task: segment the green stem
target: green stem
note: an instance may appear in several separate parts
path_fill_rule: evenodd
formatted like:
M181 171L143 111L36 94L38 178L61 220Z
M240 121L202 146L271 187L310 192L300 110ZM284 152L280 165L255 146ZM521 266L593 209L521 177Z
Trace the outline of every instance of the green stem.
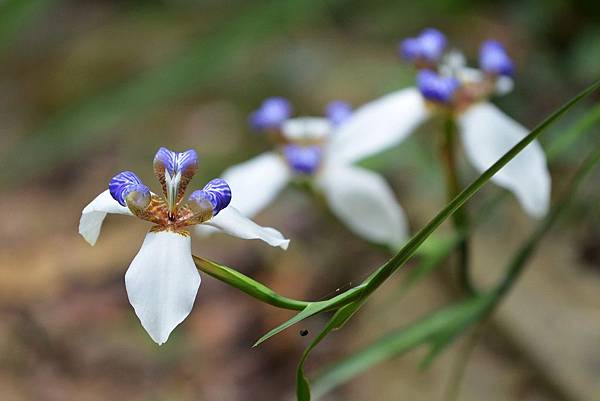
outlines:
M459 177L456 156L456 146L457 128L453 116L448 116L445 121L444 128L444 135L441 148L441 157L444 169L447 191L447 201L450 202L461 192L462 188ZM471 295L477 293L471 279L469 263L469 238L468 238L470 222L465 207L460 207L452 216L452 223L457 234L462 236L457 248L458 256L457 274L460 287L467 293Z
M233 269L194 255L192 255L194 262L199 270L233 287L238 289L259 300L279 308L294 310L304 310L311 302L302 301L289 298L280 295L261 283Z
M344 292L324 301L310 302L295 300L281 296L262 284L228 267L219 265L201 258L194 257L194 261L199 269L216 278L260 300L275 306L300 311L297 315L267 333L258 340L254 346L258 345L267 339L304 319L325 311L336 310L355 301L359 301L353 309L356 311L372 293L409 260L428 237L448 218L459 209L495 174L544 131L549 126L577 103L600 87L600 80L594 83L567 102L546 119L461 192L438 213L432 220L410 239L400 251L376 270L365 280L360 284Z

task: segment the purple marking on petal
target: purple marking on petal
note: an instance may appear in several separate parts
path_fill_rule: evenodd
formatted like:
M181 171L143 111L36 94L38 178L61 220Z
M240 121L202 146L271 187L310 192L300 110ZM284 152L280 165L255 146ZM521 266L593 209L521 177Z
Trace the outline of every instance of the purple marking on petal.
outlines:
M110 181L108 187L112 197L123 206L127 206L125 199L128 194L134 191L142 193L150 193L149 187L145 186L136 174L130 171L124 171L114 176Z
M421 56L431 61L435 61L439 59L442 55L446 44L446 38L444 34L438 30L433 28L428 28L423 30L419 36L420 43L421 47Z
M338 100L329 103L326 108L326 115L329 120L333 126L338 126L342 124L345 120L351 116L352 112L352 108L350 104L343 101Z
M225 180L218 178L216 178L207 183L203 189L195 191L189 196L189 200L200 204L204 201L208 201L212 206L213 212L213 216L216 216L220 211L228 206L232 197L231 189Z
M198 165L198 157L196 151L192 149L180 153L174 152L162 146L157 152L154 159L155 164L159 163L163 165L165 170L168 171L171 176L175 176L179 172L183 172L191 168L195 171Z
M261 107L251 114L249 120L251 127L256 130L262 130L275 128L279 128L281 124L291 116L292 111L292 107L289 101L282 97L272 97L267 99L262 103Z
M460 84L458 80L452 77L444 77L431 70L420 70L417 79L417 85L420 91L425 98L432 101L444 103L447 103L451 101L455 91L457 90Z
M170 211L173 211L177 204L183 197L187 186L198 169L198 157L196 152L191 149L184 152L178 153L162 147L156 153L153 163L154 172L161 185L164 194L168 203Z
M514 64L501 43L494 40L488 40L483 43L480 49L479 58L479 63L482 70L488 73L496 75L513 76L514 72Z
M315 145L311 146L302 146L294 144L289 144L284 147L283 154L288 164L295 172L303 174L310 174L314 173L321 163L322 155L322 151L320 147Z
M415 61L419 59L423 59L431 62L435 62L439 60L443 54L447 41L445 35L437 29L431 28L426 28L416 37L404 39L399 45L398 49L403 58L409 61Z
M408 38L402 41L401 41L398 47L398 51L403 58L409 61L415 61L420 54L420 42L418 38Z

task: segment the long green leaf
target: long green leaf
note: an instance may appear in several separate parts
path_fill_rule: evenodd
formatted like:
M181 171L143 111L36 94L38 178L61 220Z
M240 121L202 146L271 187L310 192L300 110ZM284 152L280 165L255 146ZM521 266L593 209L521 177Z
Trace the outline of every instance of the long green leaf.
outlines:
M294 324L321 311L344 305L355 300L356 294L365 299L372 293L411 258L416 251L431 234L450 216L476 193L503 167L509 162L522 150L534 140L553 123L577 103L600 87L600 80L594 83L567 102L547 118L511 149L458 195L424 227L410 239L406 245L394 256L366 279L362 284L334 297L335 301L329 304L330 301L321 301L319 306L312 306L309 312L303 311L284 323L268 332L255 343L256 346Z
M600 80L594 83L564 104L564 105L548 117L495 163L483 173L457 196L405 245L402 250L392 258L377 271L369 281L366 286L363 296L367 296L381 285L384 281L407 261L421 244L450 216L468 200L503 167L509 162L521 151L534 140L553 123L577 103L600 87Z
M459 243L459 235L453 235L448 237L438 238L432 235L428 239L417 251L422 258L418 266L411 269L406 279L401 285L398 292L394 297L401 297L411 288L419 282L431 272L441 265L441 263L452 251L455 245ZM562 152L576 143L596 122L600 120L600 104L597 104L588 111L578 121L552 141L546 148L546 156L549 163L554 162ZM492 216L491 210L495 210L501 202L507 198L509 192L505 190L499 193L479 208L471 223L471 230L475 226L479 226Z
M547 148L546 153L548 160L552 161L564 150L576 142L581 136L584 133L591 127L600 120L600 103L598 103L590 110L570 128L559 135Z
M435 334L451 325L470 320L482 314L491 300L488 296L481 295L437 311L416 323L383 338L371 345L328 368L324 372L315 382L312 390L313 398L317 399L340 384L346 382L379 362L388 359L390 355L397 355L429 342Z
M359 299L340 308L333 316L325 327L309 345L305 350L299 362L296 373L297 383L297 401L310 401L311 395L310 385L304 373L304 365L311 352L331 331L336 330L342 327L358 309L362 301Z
M429 363L437 355L462 331L476 321L491 314L508 292L525 267L527 262L539 245L542 239L570 204L583 181L591 171L600 161L600 147L587 158L578 170L566 191L566 195L560 200L556 204L512 260L510 264L505 277L497 287L485 296L481 296L432 314L421 321L372 344L361 351L344 359L327 369L316 379L313 390L315 397L321 396L341 384L353 378L378 363L398 355L426 342L430 342L432 349L425 363ZM472 305L473 309L467 307L464 313L458 312L462 305ZM444 320L439 316L445 316Z
M345 305L350 304L361 297L364 286L358 286L348 290L345 292L328 300L311 303L299 313L292 318L277 327L273 329L257 340L253 347L255 347L274 335L303 320L319 313L340 308Z
M300 310L306 309L311 303L309 302L292 299L280 295L261 283L229 267L221 265L206 259L192 255L198 269L223 282L246 293L255 298L269 304L283 309Z

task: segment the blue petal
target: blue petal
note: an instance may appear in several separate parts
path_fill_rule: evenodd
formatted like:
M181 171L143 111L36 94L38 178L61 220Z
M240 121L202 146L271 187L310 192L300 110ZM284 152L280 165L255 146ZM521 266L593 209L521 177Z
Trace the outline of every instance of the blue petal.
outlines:
M455 91L459 88L459 84L458 80L452 77L444 77L431 70L424 69L420 71L417 77L417 85L420 91L425 98L432 101L444 103L447 103L451 101Z
M419 38L421 46L422 57L432 61L438 60L442 56L446 43L446 38L444 34L438 30L433 28L427 28L421 32Z
M512 76L514 73L514 65L503 46L500 42L493 40L488 40L483 43L480 49L479 60L480 66L484 72L496 75Z
M125 198L132 192L136 191L149 196L150 192L149 188L145 186L136 174L130 171L125 171L118 174L111 179L108 186L109 187L109 191L112 197L123 206L126 206Z
M326 115L333 126L338 126L351 116L352 112L352 108L350 104L343 101L338 100L329 103L326 108Z
M398 49L401 56L405 59L409 61L413 61L417 59L421 54L420 49L420 42L418 38L407 38L401 42Z
M162 147L157 152L153 161L154 173L160 183L170 211L173 212L176 206L183 197L187 186L198 169L198 157L196 152L191 149L184 152L178 153Z
M447 41L445 35L437 29L431 28L426 28L416 38L409 38L401 42L399 50L402 56L409 61L414 61L419 59L423 59L430 62L434 62L440 59L443 54Z
M205 201L209 201L212 206L213 212L213 216L216 216L220 211L228 206L232 198L231 189L225 180L218 178L212 180L201 190L194 191L189 197L189 200L200 204Z
M282 97L272 97L267 99L262 103L261 107L250 115L250 124L253 129L258 130L277 128L286 120L291 116L292 111L292 107L289 101Z
M183 172L190 169L196 170L198 165L198 157L196 151L191 149L180 153L174 152L162 146L157 152L154 159L154 165L161 164L167 172L172 176L176 175L179 172Z
M283 153L289 165L295 172L303 174L310 174L314 173L321 163L322 155L322 149L318 146L302 146L294 144L289 144L284 147Z

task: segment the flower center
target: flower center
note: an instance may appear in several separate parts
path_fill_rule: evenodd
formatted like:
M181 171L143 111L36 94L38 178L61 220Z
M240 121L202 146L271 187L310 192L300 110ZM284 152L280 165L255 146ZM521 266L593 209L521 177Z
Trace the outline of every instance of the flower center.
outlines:
M231 199L231 192L227 183L221 179L215 179L209 182L202 190L198 190L192 193L187 201L183 200L184 193L198 167L198 158L196 152L192 150L180 153L173 152L165 148L160 148L154 159L154 172L162 186L164 198L152 193L134 173L128 171L117 174L109 183L109 190L114 199L122 205L128 207L135 216L155 224L154 231L172 231L185 234L185 227L202 223L212 218L228 205Z

